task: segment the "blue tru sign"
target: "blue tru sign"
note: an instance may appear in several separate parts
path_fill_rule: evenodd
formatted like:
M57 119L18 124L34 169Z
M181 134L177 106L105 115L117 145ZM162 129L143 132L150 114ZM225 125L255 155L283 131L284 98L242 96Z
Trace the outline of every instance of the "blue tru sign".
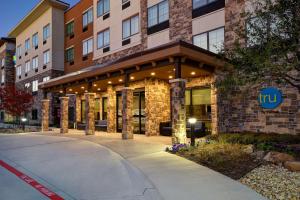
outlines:
M276 108L282 103L283 99L281 91L276 88L270 87L268 88L266 88L262 89L258 97L258 101L261 107L267 109L274 109Z

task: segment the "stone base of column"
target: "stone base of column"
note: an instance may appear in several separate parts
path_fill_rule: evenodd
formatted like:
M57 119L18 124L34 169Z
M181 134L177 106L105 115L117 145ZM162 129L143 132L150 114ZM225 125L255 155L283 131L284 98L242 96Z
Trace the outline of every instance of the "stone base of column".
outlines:
M186 115L185 100L185 96L186 80L182 79L176 79L170 81L171 87L171 94L172 120L172 143L175 144L182 144L186 143Z
M61 103L60 110L61 114L60 125L61 129L60 127L60 133L63 134L68 133L69 120L68 119L69 103L69 97L60 97L60 102L61 100L60 105Z
M95 133L95 99L95 93L85 93L85 107L86 125L85 134L88 135L94 135Z
M49 130L49 114L50 104L50 100L48 99L44 99L40 102L42 102L42 122L41 126L42 132L50 131Z
M122 122L123 126L122 131L122 139L126 140L129 139L133 139L133 117L132 113L133 103L133 90L130 88L123 88L122 93Z

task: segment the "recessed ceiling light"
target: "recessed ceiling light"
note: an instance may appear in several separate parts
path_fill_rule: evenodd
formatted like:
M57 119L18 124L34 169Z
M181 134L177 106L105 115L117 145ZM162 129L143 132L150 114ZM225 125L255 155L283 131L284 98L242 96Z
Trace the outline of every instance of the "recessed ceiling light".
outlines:
M89 90L85 90L85 93L89 92L87 91Z
M131 75L130 79L133 80L136 78L132 76Z
M102 89L100 88L96 89L99 91Z
M196 75L196 72L191 72L191 75Z
M95 87L97 87L97 84L92 85Z
M108 84L112 84L112 82L110 81L108 81Z
M122 82L124 80L120 79L119 78L119 82Z
M151 72L151 76L155 76L155 72Z
M80 88L84 90L86 88L83 86Z
M61 95L63 92L61 89L60 91Z
M75 92L75 94L78 94L78 92Z
M73 91L70 87L69 91L72 92Z
M172 79L173 77L174 76L169 76L169 79Z

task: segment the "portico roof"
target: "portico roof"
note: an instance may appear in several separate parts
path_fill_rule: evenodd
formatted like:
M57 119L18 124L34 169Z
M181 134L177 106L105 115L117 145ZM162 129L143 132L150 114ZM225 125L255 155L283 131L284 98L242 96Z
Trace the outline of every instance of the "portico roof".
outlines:
M176 41L158 47L133 54L119 59L115 61L103 64L96 65L56 78L50 80L39 84L41 89L48 89L71 85L82 82L95 81L103 79L103 77L119 76L126 73L132 73L137 71L141 71L145 69L154 68L158 67L172 64L174 62L174 58L180 57L184 64L185 63L206 71L212 72L216 69L220 69L224 67L225 61L218 55L201 48L189 43L182 41Z

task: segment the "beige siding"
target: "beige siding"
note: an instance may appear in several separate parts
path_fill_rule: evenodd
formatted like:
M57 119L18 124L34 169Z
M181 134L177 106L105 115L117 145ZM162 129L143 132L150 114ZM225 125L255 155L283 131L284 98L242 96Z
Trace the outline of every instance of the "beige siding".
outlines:
M94 60L95 60L100 58L126 49L137 45L141 44L141 33L135 35L131 37L131 44L124 46L122 46L122 21L130 17L140 13L140 1L131 1L131 6L122 11L122 6L121 1L110 1L110 17L104 21L102 17L97 18L97 1L99 0L94 0ZM110 27L110 51L103 54L102 49L97 49L97 34ZM141 28L141 22L140 24L140 30ZM141 16L140 19L141 21Z

